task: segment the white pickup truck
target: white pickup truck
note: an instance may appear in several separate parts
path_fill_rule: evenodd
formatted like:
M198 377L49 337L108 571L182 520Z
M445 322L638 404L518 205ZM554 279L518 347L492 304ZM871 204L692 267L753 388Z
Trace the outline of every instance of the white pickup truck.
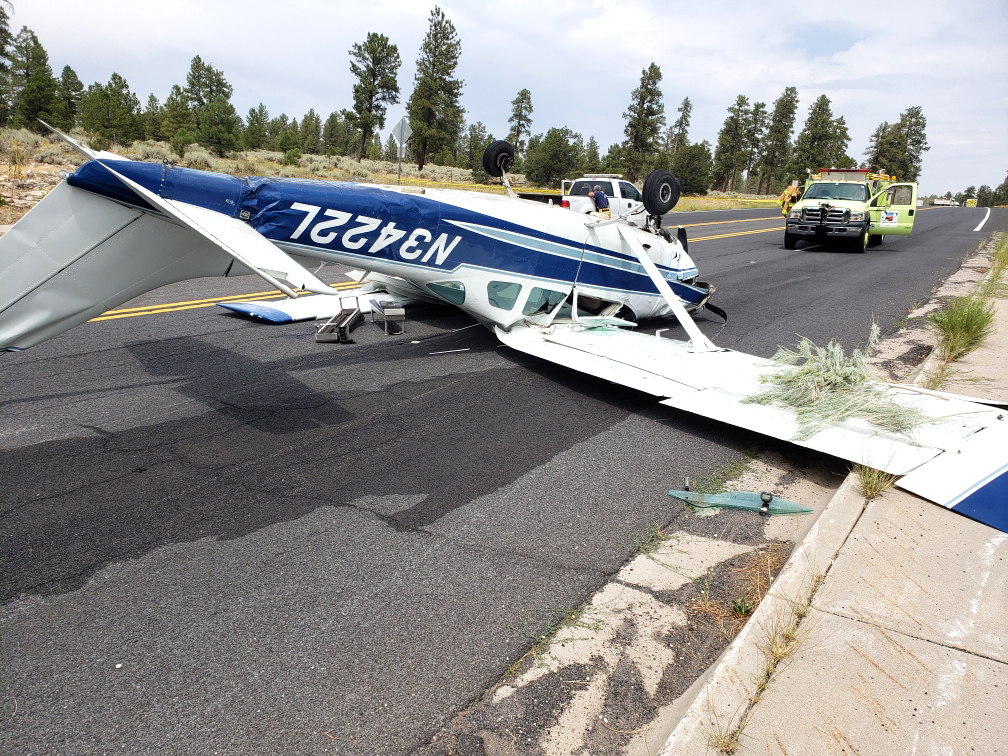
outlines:
M620 174L588 174L572 181L568 180L562 181L562 206L580 213L594 212L596 207L592 198L587 195L597 186L605 193L609 200L611 216L615 218L627 211L643 205L643 198L639 190L631 183L622 179ZM632 224L643 227L648 214L642 208L640 213L631 215L626 219Z

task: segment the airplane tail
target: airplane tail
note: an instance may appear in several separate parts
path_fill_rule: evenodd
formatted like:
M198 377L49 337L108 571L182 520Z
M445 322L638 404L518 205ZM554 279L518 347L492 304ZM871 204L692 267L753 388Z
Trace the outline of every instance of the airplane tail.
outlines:
M63 183L55 187L0 239L0 350L20 350L42 342L150 290L193 277L246 274L250 272L205 237L184 226Z

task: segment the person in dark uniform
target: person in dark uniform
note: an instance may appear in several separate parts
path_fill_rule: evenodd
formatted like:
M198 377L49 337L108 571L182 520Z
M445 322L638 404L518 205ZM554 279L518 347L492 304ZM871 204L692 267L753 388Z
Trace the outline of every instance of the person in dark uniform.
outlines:
M595 204L598 213L611 217L608 198L599 185L595 185L592 191L587 195L592 198Z

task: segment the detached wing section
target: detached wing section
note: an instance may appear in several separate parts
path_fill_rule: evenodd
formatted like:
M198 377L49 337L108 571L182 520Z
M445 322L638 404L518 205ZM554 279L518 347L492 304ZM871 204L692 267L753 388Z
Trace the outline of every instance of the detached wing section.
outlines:
M632 332L563 324L547 329L518 326L507 332L497 329L498 339L512 348L588 374L655 395L665 405L899 475L910 473L907 487L917 494L998 527L1008 529L1008 504L1001 504L1001 525L965 510L967 494L983 489L995 492L1008 481L1008 424L1004 411L957 396L894 386L888 389L894 401L922 410L932 421L905 437L882 430L856 418L827 427L807 440L796 440L799 428L795 412L786 408L743 402L761 390L760 376L774 368L766 359L728 350L696 351L685 343ZM967 449L975 462L971 465L961 464ZM986 449L983 460L974 456ZM974 510L983 511L973 498ZM995 481L1003 472L1000 485Z
M104 167L150 204L207 239L240 263L289 296L296 297L299 292L307 291L319 294L333 295L337 293L245 223L217 212L186 203L161 197L103 163Z

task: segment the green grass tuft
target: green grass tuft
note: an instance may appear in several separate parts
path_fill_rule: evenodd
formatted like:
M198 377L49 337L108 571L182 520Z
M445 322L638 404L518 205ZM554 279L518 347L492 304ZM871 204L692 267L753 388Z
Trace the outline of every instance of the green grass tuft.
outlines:
M951 299L944 309L932 313L927 317L938 333L938 347L940 359L945 362L953 361L976 349L994 330L993 322L995 314L995 309L992 301L984 297L976 295Z
M866 499L874 499L885 490L889 488L895 481L897 476L885 472L874 468L859 464L855 464L853 471L856 473L862 493Z

